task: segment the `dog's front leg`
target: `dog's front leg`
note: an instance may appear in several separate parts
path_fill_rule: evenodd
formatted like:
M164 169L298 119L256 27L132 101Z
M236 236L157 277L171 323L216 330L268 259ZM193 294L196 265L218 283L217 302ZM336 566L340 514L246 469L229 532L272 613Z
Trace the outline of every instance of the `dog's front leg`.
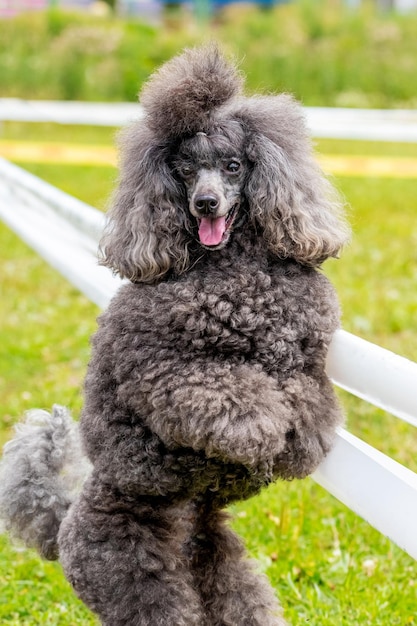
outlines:
M104 418L103 413L95 416L90 406L86 406L81 424L84 446L102 482L112 486L127 497L163 497L172 502L183 500L194 495L197 485L201 488L211 475L210 461L200 454L190 449L168 450L157 435L149 431L139 419L134 424Z
M279 382L256 368L246 365L234 366L202 362L183 364L179 369L176 362L166 369L166 375L158 380L147 396L147 411L146 420L152 429L168 445L190 447L197 451L202 450L209 457L219 458L227 462L238 463L255 470L260 469L268 475L269 467L275 476L286 478L304 477L315 469L330 449L334 439L336 426L342 422L342 415L331 384L320 364L310 366L307 372L296 371L285 381Z
M140 394L140 383L135 388L137 406L152 431L156 433L168 447L178 446L191 448L196 451L203 451L206 456L220 459L224 462L238 463L254 469L267 465L272 469L273 459L285 449L289 417L289 410L282 402L282 395L273 379L256 368L245 365L232 366L204 360L178 364L178 360L164 363L164 376L154 377L152 386L141 388L145 390Z
M329 451L334 441L336 428L343 420L343 415L337 400L331 383L324 372L319 371L315 373L306 373L298 372L284 382L281 393L283 401L289 409L286 436L286 444L283 450L274 458L274 475L285 479L298 478L303 478L314 471Z

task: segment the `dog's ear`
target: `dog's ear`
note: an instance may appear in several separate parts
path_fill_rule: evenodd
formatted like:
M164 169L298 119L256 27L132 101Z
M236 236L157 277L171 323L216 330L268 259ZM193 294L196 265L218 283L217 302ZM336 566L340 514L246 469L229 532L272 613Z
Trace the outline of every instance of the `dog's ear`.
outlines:
M328 257L336 256L349 237L349 230L344 220L342 207L337 194L315 162L300 107L287 95L274 97L250 98L242 102L238 115L249 133L247 152L248 158L252 165L252 172L247 181L246 192L252 218L262 227L267 244L271 252L281 257L290 257L305 265L318 265Z
M183 189L173 176L168 163L169 147L157 142L153 133L143 121L125 130L121 137L121 154L120 177L99 248L100 263L110 268L122 277L137 282L155 282L172 269L181 274L188 265L188 254L185 234L187 210L181 210L185 202Z

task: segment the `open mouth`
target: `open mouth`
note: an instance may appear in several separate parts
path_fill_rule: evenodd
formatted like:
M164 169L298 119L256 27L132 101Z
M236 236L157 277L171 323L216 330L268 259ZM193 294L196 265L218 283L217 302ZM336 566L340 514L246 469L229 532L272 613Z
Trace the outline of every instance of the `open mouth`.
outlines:
M200 243L206 247L215 248L226 242L229 236L231 228L238 212L239 203L236 203L225 216L217 217L209 217L197 218L198 224L198 230Z

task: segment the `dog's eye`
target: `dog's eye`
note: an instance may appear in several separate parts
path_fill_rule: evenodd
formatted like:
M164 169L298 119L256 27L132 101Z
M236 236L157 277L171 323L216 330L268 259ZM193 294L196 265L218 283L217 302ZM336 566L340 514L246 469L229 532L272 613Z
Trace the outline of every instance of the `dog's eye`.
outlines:
M231 160L231 161L227 163L226 168L227 171L231 173L237 173L239 170L241 165L239 161L235 160Z
M193 173L193 168L190 166L185 165L181 167L180 167L179 171L180 175L184 178L186 178L190 177Z

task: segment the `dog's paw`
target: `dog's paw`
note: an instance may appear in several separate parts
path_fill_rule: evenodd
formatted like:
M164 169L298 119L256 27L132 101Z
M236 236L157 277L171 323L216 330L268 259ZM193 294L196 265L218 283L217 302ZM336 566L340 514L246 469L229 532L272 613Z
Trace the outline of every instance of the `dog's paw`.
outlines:
M302 430L298 429L294 426L285 433L286 444L283 450L275 456L273 464L273 474L275 478L281 478L289 480L296 478L303 478L313 473L329 451L333 442L334 436L334 432L318 433L309 431L306 428Z
M248 397L243 408L234 415L221 422L213 433L209 448L207 451L209 455L220 451L228 461L241 464L252 470L261 467L270 469L272 475L275 458L284 453L287 443L286 434L290 417L287 408L282 403L281 393L272 389L259 396L261 397L252 397L252 402L248 402Z

